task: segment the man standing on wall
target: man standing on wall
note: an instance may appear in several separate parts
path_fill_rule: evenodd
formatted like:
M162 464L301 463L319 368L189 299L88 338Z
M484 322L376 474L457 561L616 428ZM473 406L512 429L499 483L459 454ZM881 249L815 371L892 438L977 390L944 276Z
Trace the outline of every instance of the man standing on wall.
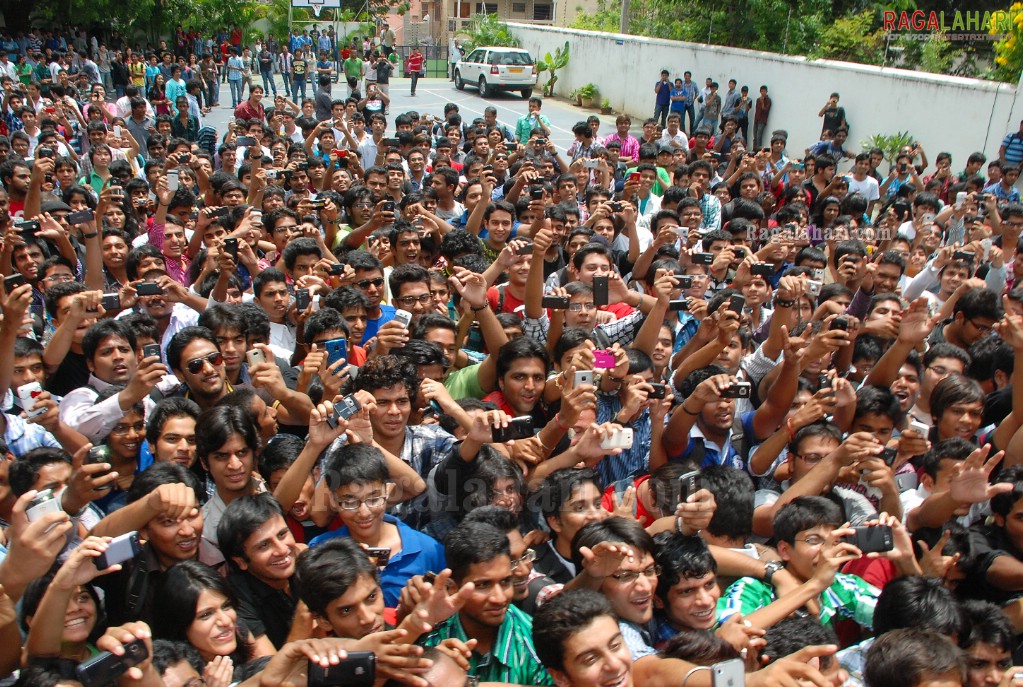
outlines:
M666 69L661 71L660 80L656 83L654 88L655 96L655 111L653 117L654 120L659 120L659 124L663 129L666 125L666 120L671 102L671 84L669 80L669 73Z
M758 151L761 147L763 136L772 105L772 101L768 94L768 88L765 84L760 87L760 97L756 100L754 120L754 139L753 148Z

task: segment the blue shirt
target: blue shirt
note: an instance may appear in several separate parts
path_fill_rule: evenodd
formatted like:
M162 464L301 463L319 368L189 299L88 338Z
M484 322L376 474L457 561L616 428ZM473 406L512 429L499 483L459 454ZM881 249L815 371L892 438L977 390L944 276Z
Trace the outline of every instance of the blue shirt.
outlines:
M992 194L999 200L1005 202L1016 203L1020 203L1020 195L1018 191L1015 187L1011 187L1007 193L999 181L984 188L982 192Z
M394 318L396 307L381 303L379 307L381 308L381 317L374 319L368 318L366 328L363 337L363 345L372 338L375 337L380 327Z
M704 455L700 463L700 468L719 465L746 471L746 456L740 455L733 445L731 440L732 434L731 430L722 448L718 446L704 437L696 425L694 425L686 448L681 454L669 456L670 461L679 461L690 457L696 448L698 443L702 443ZM744 436L755 437L753 425L754 411L749 411L742 414L740 420ZM723 449L724 455L720 454Z
M401 540L401 550L390 558L386 567L379 572L379 581L385 597L385 605L390 608L397 607L401 591L411 577L429 572L440 572L447 566L442 545L434 539L406 525L393 516L384 514L384 522L397 526ZM331 539L350 535L347 526L342 526L336 530L320 535L311 540L310 547L315 547Z

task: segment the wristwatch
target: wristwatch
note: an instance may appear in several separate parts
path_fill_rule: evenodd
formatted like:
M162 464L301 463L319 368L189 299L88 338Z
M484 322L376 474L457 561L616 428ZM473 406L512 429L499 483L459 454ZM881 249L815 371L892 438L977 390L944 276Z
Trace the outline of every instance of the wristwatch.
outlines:
M778 560L770 561L765 563L765 570L763 578L764 582L771 584L773 576L777 571L786 567L785 563Z

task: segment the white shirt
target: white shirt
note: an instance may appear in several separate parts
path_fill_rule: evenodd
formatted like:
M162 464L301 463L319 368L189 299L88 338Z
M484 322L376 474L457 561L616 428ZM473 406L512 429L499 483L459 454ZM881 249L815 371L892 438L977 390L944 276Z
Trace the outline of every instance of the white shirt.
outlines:
M666 128L665 129L660 140L665 143L675 143L677 148L684 150L688 150L688 136L680 129L673 137Z
M295 328L290 325L270 322L270 332L269 345L276 356L290 360L297 343L297 338Z
M850 193L859 193L865 197L868 202L880 199L879 190L879 185L876 179L868 175L863 181L857 181L853 175L849 175L846 177L848 184Z

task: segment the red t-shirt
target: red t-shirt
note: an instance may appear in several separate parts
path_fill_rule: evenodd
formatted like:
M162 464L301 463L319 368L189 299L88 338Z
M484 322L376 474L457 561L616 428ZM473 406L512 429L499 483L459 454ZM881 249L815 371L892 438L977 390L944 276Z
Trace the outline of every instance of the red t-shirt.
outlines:
M488 289L487 296L491 308L496 314L505 313L510 313L522 317L522 311L516 312L517 309L524 306L524 301L519 299L513 295L510 289L505 285L499 290L496 286ZM503 302L501 297L503 292Z
M637 498L635 502L635 517L644 529L654 523L655 517L646 510L641 500ZM602 505L603 509L612 514L615 508L615 486L613 483L604 491L602 499ZM651 475L644 475L635 479L633 483L634 487L638 494L640 484L649 479Z
M842 570L843 573L855 575L879 589L883 589L885 585L896 577L895 565L890 560L882 558L872 559L865 557L847 563Z

